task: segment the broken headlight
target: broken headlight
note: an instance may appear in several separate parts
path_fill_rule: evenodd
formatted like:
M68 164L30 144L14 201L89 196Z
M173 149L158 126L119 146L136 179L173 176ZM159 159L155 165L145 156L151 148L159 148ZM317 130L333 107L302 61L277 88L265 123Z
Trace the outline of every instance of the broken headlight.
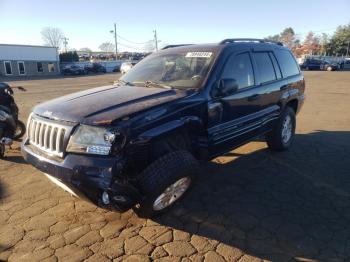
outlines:
M67 148L67 152L81 153L103 155L109 155L111 150L112 144L115 138L115 134L107 128L103 127L99 127L84 125L77 126L78 127L70 138Z

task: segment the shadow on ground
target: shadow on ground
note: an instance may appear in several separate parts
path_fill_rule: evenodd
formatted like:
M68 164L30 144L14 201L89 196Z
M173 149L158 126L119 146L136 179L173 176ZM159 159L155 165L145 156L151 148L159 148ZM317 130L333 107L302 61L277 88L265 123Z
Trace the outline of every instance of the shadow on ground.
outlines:
M266 149L243 155L234 152L227 157L232 157L232 161L223 164L212 162L208 163L203 169L203 173L197 181L196 185L183 201L170 212L158 218L156 222L172 227L222 242L231 246L236 247L251 255L274 261L281 261L300 258L315 259L321 261L342 261L350 259L350 166L348 161L350 154L350 132L339 132L319 131L314 133L297 135L293 146L288 152L274 153Z

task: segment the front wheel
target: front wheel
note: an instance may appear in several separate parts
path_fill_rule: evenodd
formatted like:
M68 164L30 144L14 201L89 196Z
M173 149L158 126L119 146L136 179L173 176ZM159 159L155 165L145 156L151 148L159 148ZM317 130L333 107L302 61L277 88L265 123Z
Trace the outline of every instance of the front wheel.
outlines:
M332 71L333 70L332 67L328 66L327 69L327 71Z
M176 202L183 197L190 187L199 169L198 161L187 151L182 150L180 151L175 151L167 154L157 159L138 176L138 183L140 192L145 196L139 204L134 207L134 211L141 217L148 218L158 215L167 210Z
M281 115L276 125L271 132L266 135L266 141L268 146L271 150L280 151L287 150L291 145L294 139L295 133L296 121L295 112L291 107L287 106Z

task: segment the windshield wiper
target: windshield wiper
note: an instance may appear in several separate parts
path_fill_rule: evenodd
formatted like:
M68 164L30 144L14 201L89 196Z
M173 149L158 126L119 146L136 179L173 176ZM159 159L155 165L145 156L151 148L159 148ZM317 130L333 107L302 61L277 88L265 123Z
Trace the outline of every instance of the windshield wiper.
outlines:
M133 86L135 85L131 82L126 81L121 79L119 79L115 81L114 82L115 85L120 85L121 84L122 85Z
M166 85L164 84L151 81L145 81L144 83L145 87L159 87L169 89L173 89L173 87L169 85Z

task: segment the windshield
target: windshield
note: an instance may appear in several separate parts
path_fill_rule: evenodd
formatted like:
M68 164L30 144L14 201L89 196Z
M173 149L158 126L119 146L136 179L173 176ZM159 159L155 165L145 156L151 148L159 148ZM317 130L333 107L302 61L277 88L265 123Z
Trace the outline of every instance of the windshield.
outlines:
M174 53L157 54L146 58L133 67L128 73L121 78L122 81L134 84L151 82L168 86L175 88L199 88L202 84L208 72L213 60L214 54L211 52L182 52Z

